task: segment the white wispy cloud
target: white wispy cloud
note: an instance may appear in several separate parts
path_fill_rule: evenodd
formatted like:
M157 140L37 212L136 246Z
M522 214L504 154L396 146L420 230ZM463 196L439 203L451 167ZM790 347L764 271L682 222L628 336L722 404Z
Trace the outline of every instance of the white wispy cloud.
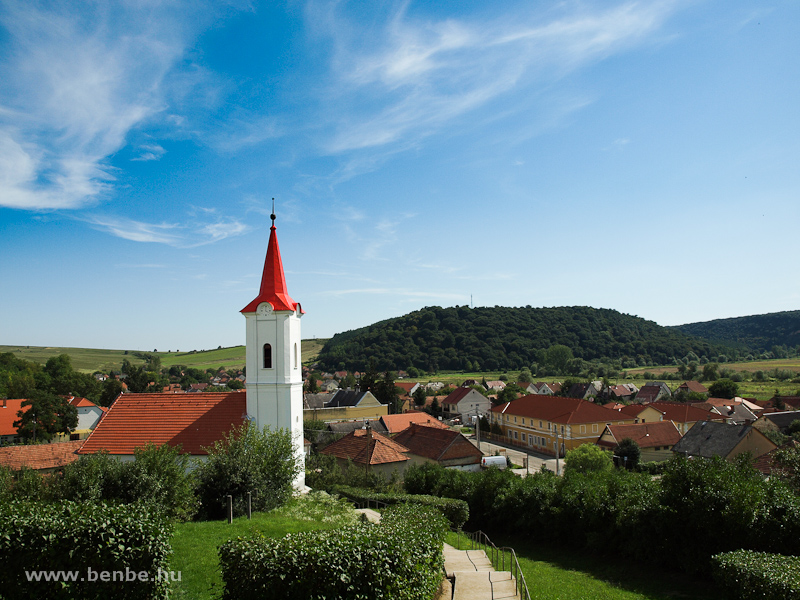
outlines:
M0 25L6 34L2 41L3 61L0 68L0 206L32 210L81 208L106 196L115 178L109 157L124 147L129 132L166 110L169 93L166 78L182 56L199 23L205 19L203 5L148 2L124 2L44 3L8 0L0 4ZM154 142L140 147L136 161L159 160L165 149ZM158 230L142 235L159 237Z
M230 237L238 236L250 231L250 227L235 219L224 219L209 223L198 222L188 223L149 223L128 218L110 216L93 215L79 219L96 229L117 237L131 241L146 243L157 243L179 248L190 248L202 246L218 242Z
M141 153L136 157L130 160L135 161L150 161L159 160L167 151L161 146L157 144L145 144L139 146L139 150Z
M386 18L354 22L341 10L311 4L309 15L317 31L329 36L334 47L333 78L326 92L332 103L335 132L325 148L333 153L414 143L447 124L514 91L528 89L538 84L548 85L570 71L643 43L656 33L676 7L675 1L643 3L590 4L569 2L546 8L518 6L493 18L434 19L412 15L406 3ZM334 110L350 101L354 111Z

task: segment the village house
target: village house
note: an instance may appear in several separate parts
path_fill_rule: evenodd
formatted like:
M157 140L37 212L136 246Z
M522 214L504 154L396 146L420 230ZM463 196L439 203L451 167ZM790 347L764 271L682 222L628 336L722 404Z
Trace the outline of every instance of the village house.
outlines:
M643 404L656 402L671 397L671 392L667 385L663 382L648 382L646 385L639 389L634 400L638 403Z
M499 428L504 441L513 445L522 446L535 451L555 455L558 448L560 455L585 443L595 443L607 424L615 423L619 424L634 423L634 418L628 415L607 409L582 399L541 395L529 395L491 409L489 420L493 429Z
M47 444L19 445L0 448L0 466L15 470L26 468L36 470L43 474L52 473L79 459L77 452L84 442L80 439L75 441L59 442Z
M491 407L491 400L473 388L465 387L460 387L452 392L442 401L441 405L445 418L451 418L460 416L465 419L469 416L476 415L483 415L487 413Z
M681 438L681 434L673 422L669 421L646 422L630 424L610 424L606 426L597 443L601 448L612 450L624 439L630 439L637 443L640 449L640 462L647 462L668 460L672 455L672 448Z
M775 412L762 414L753 424L755 428L764 433L769 432L780 432L786 434L791 424L795 421L800 421L800 411L782 411L780 412Z
M663 420L674 422L681 434L685 435L696 423L706 421L713 421L721 423L725 422L725 417L716 413L694 407L689 404L674 402L653 402L649 406L663 413Z
M674 454L681 454L688 457L697 457L710 458L714 456L719 456L729 461L741 454L746 452L757 458L775 449L777 445L770 440L760 431L749 425L731 425L726 423L703 421L694 424L690 429L673 448Z
M384 415L379 420L390 434L396 434L408 428L413 424L419 425L423 425L440 429L445 429L449 428L436 418L424 412L411 412L407 413L390 415Z
M407 454L414 464L425 462L435 463L445 468L473 471L479 470L483 453L460 433L446 428L432 427L426 424L413 423L394 437L394 441L409 449Z
M76 407L78 422L76 428L70 432L70 440L79 440L86 439L95 428L107 409L96 405L87 399L80 397L71 397L67 400L71 405Z
M396 473L400 475L404 472L410 459L408 455L409 449L387 437L375 432L370 428L365 429L357 429L322 449L321 453L335 457L340 468L345 469L350 463L368 470L390 477Z
M29 410L30 406L21 406L25 399L3 399L0 405L0 444L16 444L22 441L14 424L19 419L18 413L21 409L24 412Z
M691 380L683 383L676 389L676 392L707 394L709 393L708 389L700 383L696 381Z

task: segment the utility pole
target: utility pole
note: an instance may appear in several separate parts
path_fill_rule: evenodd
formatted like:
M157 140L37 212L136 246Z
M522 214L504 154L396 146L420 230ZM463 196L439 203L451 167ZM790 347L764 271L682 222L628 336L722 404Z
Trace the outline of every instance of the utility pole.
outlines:
M476 406L475 410L476 414L476 433L477 447L479 451L481 450L480 431L480 419L479 410L477 406Z
M559 476L560 466L559 462L560 452L560 447L559 440L558 427L559 426L555 425L556 448L556 475Z

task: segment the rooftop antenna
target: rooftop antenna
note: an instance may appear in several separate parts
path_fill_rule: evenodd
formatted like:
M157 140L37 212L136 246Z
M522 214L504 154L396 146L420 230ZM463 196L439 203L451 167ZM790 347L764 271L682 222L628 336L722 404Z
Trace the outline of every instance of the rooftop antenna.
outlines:
M473 296L471 293L470 298L470 308L474 308L473 300Z

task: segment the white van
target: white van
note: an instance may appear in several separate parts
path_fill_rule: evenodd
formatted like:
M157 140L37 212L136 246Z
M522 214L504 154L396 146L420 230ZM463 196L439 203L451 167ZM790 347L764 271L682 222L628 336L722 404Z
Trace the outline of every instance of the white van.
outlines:
M485 456L481 458L481 467L488 468L493 466L499 468L497 469L503 470L507 468L507 460L505 456Z

